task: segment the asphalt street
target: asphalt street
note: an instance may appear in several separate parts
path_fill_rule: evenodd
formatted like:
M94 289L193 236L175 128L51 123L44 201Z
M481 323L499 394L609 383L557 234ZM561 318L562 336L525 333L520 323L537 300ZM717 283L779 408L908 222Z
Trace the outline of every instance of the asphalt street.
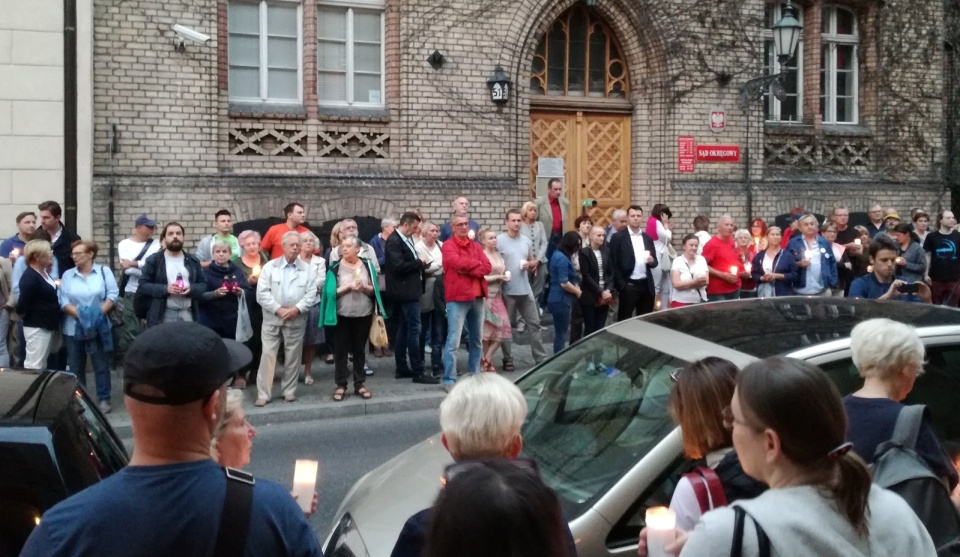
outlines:
M361 476L413 445L439 432L439 415L436 409L300 422L267 424L258 426L250 465L246 468L257 477L292 486L295 459L314 459L319 461L319 476L317 486L319 497L318 511L309 520L321 544L330 531L336 510L349 489ZM128 450L132 450L132 439L125 439Z

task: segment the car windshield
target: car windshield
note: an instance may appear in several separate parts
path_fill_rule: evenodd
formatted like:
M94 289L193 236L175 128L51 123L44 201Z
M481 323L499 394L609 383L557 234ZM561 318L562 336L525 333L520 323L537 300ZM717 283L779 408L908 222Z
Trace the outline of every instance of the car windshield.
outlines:
M607 329L573 346L517 382L530 408L522 432L524 440L523 455L538 462L544 481L559 495L566 516L570 519L578 516L675 427L668 409L668 399L672 384L669 373L688 364L686 360L657 350Z

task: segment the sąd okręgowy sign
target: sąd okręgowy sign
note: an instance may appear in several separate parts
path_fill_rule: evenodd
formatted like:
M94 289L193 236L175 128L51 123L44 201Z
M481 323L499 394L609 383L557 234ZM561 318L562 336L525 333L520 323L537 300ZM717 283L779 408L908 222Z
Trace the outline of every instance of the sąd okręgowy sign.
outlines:
M696 150L696 158L697 162L708 163L734 163L740 161L740 148L736 145L697 145Z

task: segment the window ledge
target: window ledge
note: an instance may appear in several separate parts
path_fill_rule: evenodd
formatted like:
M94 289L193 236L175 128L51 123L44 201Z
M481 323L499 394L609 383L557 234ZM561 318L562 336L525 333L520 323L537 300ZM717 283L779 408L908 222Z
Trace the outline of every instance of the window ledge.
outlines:
M798 122L785 122L767 121L765 123L764 132L779 135L796 135L800 136L807 135L813 135L817 130L811 125Z
M822 124L823 135L850 136L872 136L873 134L872 130L862 125L850 124Z
M307 113L306 109L303 105L299 104L263 103L252 103L230 102L228 115L232 118L255 117L259 118L266 117L277 119L303 119L307 117Z
M360 121L372 123L388 123L390 120L390 110L386 107L360 107L338 106L328 106L320 105L318 108L318 114L321 119L331 121L343 120L350 121Z

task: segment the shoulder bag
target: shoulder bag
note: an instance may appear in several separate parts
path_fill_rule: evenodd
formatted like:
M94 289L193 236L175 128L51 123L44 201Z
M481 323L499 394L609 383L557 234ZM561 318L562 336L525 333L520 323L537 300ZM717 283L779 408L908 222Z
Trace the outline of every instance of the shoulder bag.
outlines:
M226 490L215 544L212 557L235 557L245 555L250 520L252 512L252 504L255 480L250 473L227 467L223 469L226 475Z
M114 303L107 315L113 327L119 327L123 325L123 298L119 297ZM104 285L104 299L107 300L107 291L104 268L101 264L100 272L101 270L101 275Z
M129 275L122 271L121 281L119 285L119 298L124 297L125 287L129 280ZM144 256L152 244L154 240L152 237L146 243L134 260L134 261L139 262Z
M735 521L733 539L730 556L733 557L741 557L743 541L745 520L748 515L746 511L738 505L734 505ZM770 544L770 540L758 522L751 516L756 530L758 543L758 553L759 557L770 557L771 553Z

